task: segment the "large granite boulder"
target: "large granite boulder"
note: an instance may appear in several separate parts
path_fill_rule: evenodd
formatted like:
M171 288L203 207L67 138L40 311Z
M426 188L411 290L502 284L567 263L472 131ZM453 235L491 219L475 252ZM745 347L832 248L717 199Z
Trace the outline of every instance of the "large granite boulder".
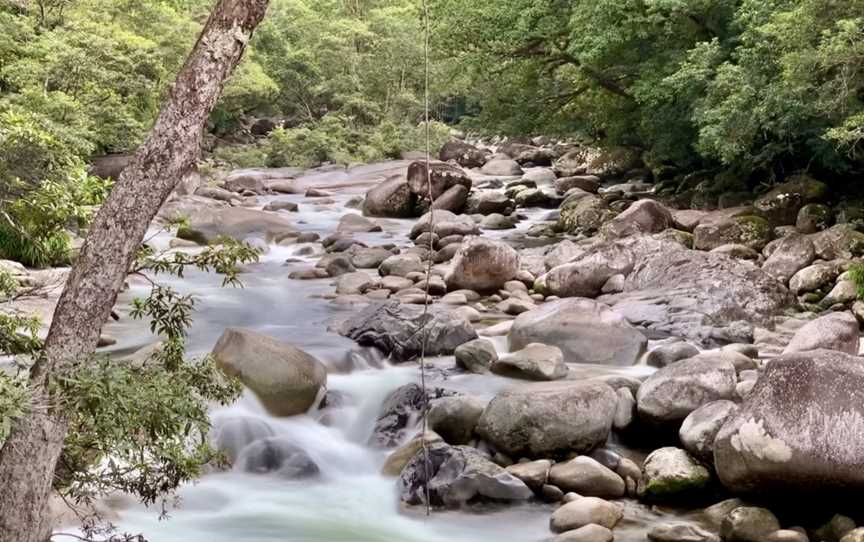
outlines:
M602 197L587 193L576 193L567 197L561 205L558 224L562 230L571 233L577 233L592 234L598 231L602 225L614 217L614 213Z
M635 258L629 248L620 244L610 243L604 243L580 252L567 262L552 268L536 282L535 289L547 295L554 295L560 297L595 297L599 295L603 287L610 278L616 275L627 275L632 271Z
M452 140L445 143L439 151L439 159L444 162L453 161L463 167L470 168L475 168L482 167L485 163L487 159L487 155L476 147L463 141L456 140Z
M620 315L605 305L585 298L569 298L546 303L535 309L520 314L513 323L508 339L511 350L519 350L531 343L541 343L558 347L563 352L565 363L590 363L619 366L634 365L645 351L647 340L643 334L633 327Z
M475 500L494 501L521 501L529 499L533 494L530 488L522 481L486 458L476 449L465 446L454 446L438 443L427 447L427 451L419 450L401 472L398 482L398 489L401 501L410 505L426 504L427 483L430 505L435 507L454 508Z
M218 242L220 238L225 237L237 240L243 240L249 237L258 237L271 241L296 231L291 221L282 214L241 207L219 207L205 209L193 214L189 217L189 225L181 228L183 237L201 243L211 243Z
M787 182L778 185L755 201L754 206L757 212L768 220L772 226L791 225L796 223L798 214L802 207L809 203L815 203L824 200L828 192L828 186L824 183L811 178L805 175L792 176Z
M462 243L453 260L452 266L445 278L449 290L467 289L482 292L496 291L502 288L506 282L514 279L519 271L520 259L517 251L505 243L480 237L467 237Z
M849 312L835 312L820 317L802 326L795 334L785 349L784 354L789 353L821 349L834 350L857 356L859 349L860 332L858 319Z
M429 198L431 182L431 200L436 200L453 186L460 185L467 189L465 193L471 188L472 182L462 169L451 164L440 162L431 162L427 165L425 161L414 161L407 169L407 182L411 192L421 198Z
M815 260L815 251L813 243L808 237L796 234L788 236L778 241L773 251L762 266L764 271L775 278L784 285L788 284L790 279L800 270L810 265Z
M427 355L451 355L459 345L477 338L476 332L468 321L462 314L437 305L430 306L427 311L421 305L401 304L396 299L384 303L370 305L340 325L337 331L342 335L354 340L364 346L374 346L390 356L393 361L407 361L420 355L425 339Z
M774 359L761 371L755 385L738 411L728 419L717 436L714 446L715 467L722 483L733 492L771 494L787 497L794 495L822 496L836 499L844 495L860 495L864 488L864 359L837 351L816 350L787 354Z
M396 177L382 182L368 191L363 203L363 214L367 216L401 218L407 218L415 216L416 195L412 192L406 180L402 178Z
M620 238L640 234L648 234L659 233L673 226L674 222L670 211L660 203L649 199L645 199L636 202L620 214L603 225L600 231L608 238Z
M694 229L694 248L701 250L712 250L724 245L733 244L743 245L755 250L761 250L771 240L772 228L766 219L756 216L739 216L734 218L701 224Z
M611 429L618 401L615 391L605 383L588 381L572 382L560 382L525 385L498 393L487 406L481 416L476 429L477 433L498 449L513 456L546 457L553 454L571 451L579 453L586 453L606 442Z
M268 412L276 416L289 416L304 413L312 406L326 384L327 373L326 368L321 362L305 352L285 342L247 329L227 328L217 342L212 352L217 365L228 375L237 377L254 392Z

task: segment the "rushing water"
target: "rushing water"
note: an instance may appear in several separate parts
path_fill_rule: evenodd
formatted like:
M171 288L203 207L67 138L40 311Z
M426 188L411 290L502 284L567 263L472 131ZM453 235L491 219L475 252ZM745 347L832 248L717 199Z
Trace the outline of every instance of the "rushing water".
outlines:
M248 391L237 404L212 412L215 422L226 415L256 417L306 451L322 470L320 479L295 481L238 472L213 473L180 491L181 504L160 521L158 512L135 506L119 511L121 531L143 533L152 542L289 542L387 541L424 542L536 541L549 539L548 522L553 506L538 503L434 513L426 518L422 511L402 509L398 501L395 480L379 474L387 452L365 446L384 397L399 386L419 379L417 365L373 367L363 363L354 343L326 330L332 320L348 317L357 307L339 305L321 296L332 292L331 280L294 281L287 278L290 271L314 263L318 256L296 257L297 246L272 246L259 263L250 265L242 277L244 288L221 288L218 277L193 271L183 279L161 278L162 282L196 296L196 313L189 339L190 354L209 352L226 326L242 326L288 341L318 357L331 368L345 367L344 359L354 350L354 370L347 373L331 372L327 388L344 393L347 404L326 417L328 423L320 423L318 413L279 419L268 416ZM335 191L332 204L320 204L300 196L278 196L298 203L301 211L291 215L300 230L317 232L323 237L335 231L340 215L354 211L343 207L349 197L363 192L365 184L337 172L308 182ZM118 304L121 321L105 327L119 342L111 349L118 353L131 352L156 341L143 324L128 319L128 301L147 292L148 285L133 279ZM486 375L452 375L434 370L433 383L487 398L513 381ZM645 527L661 514L629 502L624 522L616 530L616 541L644 540ZM412 221L382 220L385 232L354 236L369 243L404 242ZM531 211L521 230L549 211ZM156 235L152 243L165 248L170 236ZM434 361L441 367L452 366L452 357ZM628 375L645 369L633 368ZM365 174L377 171L368 167Z

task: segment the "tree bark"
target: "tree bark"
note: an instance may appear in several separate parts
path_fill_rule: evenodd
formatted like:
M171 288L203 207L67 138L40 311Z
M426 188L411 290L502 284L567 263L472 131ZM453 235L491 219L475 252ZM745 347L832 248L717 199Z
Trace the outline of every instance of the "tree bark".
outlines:
M239 61L254 30L264 16L269 0L219 0L178 76L148 137L119 179L94 221L58 303L42 354L31 371L34 405L42 405L16 424L0 453L0 542L44 542L51 533L45 512L56 465L69 427L60 399L52 396L48 384L49 378L88 361L95 349L103 323L108 319L116 298L148 227L161 206L183 176L193 165L198 157L203 128L229 76Z

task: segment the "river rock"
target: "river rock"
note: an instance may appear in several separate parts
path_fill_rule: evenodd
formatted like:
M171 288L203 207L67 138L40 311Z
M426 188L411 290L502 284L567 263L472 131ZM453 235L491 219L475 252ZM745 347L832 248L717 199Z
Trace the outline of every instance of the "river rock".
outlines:
M619 366L627 366L635 364L645 350L647 339L621 316L607 306L588 299L570 298L546 303L537 308L519 315L516 319L509 334L509 345L511 350L517 350L535 342L556 346L563 352L565 360L570 363L592 363Z
M731 416L738 410L738 405L732 401L726 400L720 400L705 404L690 413L682 424L678 434L684 448L695 457L702 461L710 464L713 460L714 440L725 422Z
M810 236L818 258L828 261L839 259L849 259L861 256L864 252L864 233L858 231L854 224L838 224L826 230Z
M614 213L609 208L607 203L602 197L587 193L585 194L576 194L567 197L561 205L559 219L559 227L564 231L575 234L579 233L592 234L600 229L603 224L614 217Z
M377 285L377 280L367 273L359 271L341 274L336 281L336 293L340 295L356 295L361 294Z
M573 491L584 496L607 498L619 498L624 496L626 490L624 481L618 474L588 456L579 456L569 461L553 465L549 473L549 482L565 491Z
M560 507L553 514L550 521L550 527L553 532L560 533L577 529L593 524L602 526L610 530L614 528L623 517L623 510L620 505L595 497L581 497Z
M858 528L851 531L844 536L839 542L864 542L864 528Z
M616 244L600 244L576 255L568 262L551 269L538 280L534 288L548 295L555 295L561 297L597 297L601 292L603 287L610 278L616 275L627 275L632 271L635 258L629 248Z
M455 213L462 212L466 204L469 192L468 188L462 185L458 184L449 188L439 196L435 200L432 204L431 208L437 210L446 210Z
M683 421L689 414L701 406L714 401L733 398L737 381L736 371L731 362L721 359L697 357L679 361L657 371L642 383L637 394L637 409L640 417L649 422L663 424Z
M831 307L836 304L847 305L858 299L858 286L851 280L838 280L834 287L823 299L820 304L824 307Z
M551 169L539 167L530 170L525 173L522 178L523 181L527 181L535 183L535 186L551 185L555 182L557 177Z
M213 427L208 436L215 449L223 454L229 465L234 465L242 450L253 442L274 436L275 432L269 424L263 419L251 416L228 416L214 419Z
M684 523L664 523L651 528L647 535L648 540L652 542L721 542L720 537L694 524Z
M792 235L781 239L771 254L762 266L763 270L784 284L788 284L790 279L800 270L810 265L815 260L815 249L812 242L808 237L801 235Z
M795 224L799 212L804 205L821 201L827 196L828 188L826 184L804 175L797 175L792 177L786 182L778 185L755 201L753 206L759 214L771 222L771 226L777 226Z
M445 143L439 151L439 159L443 162L453 161L463 167L470 168L476 168L481 167L485 164L487 157L485 153L474 146L463 141L452 140Z
M693 357L699 354L700 350L696 347L683 341L679 341L674 343L660 346L647 354L646 361L647 366L661 368L681 360Z
M551 542L612 542L614 538L613 532L609 529L600 525L590 524L579 528L567 531L555 537Z
M812 350L823 349L840 351L852 355L857 355L859 350L859 324L856 318L849 312L834 312L818 318L802 326L795 334L789 344L784 350L783 354Z
M461 367L473 373L480 374L488 373L492 364L498 359L498 356L494 344L490 341L486 339L475 339L462 344L457 347L454 352L457 366Z
M563 354L559 348L537 343L530 343L520 350L504 356L493 362L491 366L491 371L499 375L530 380L545 381L558 380L566 377L569 371L563 360Z
M643 498L651 500L675 500L694 496L705 490L711 482L711 474L709 470L682 449L673 447L665 447L654 451L645 460L643 464L643 474L639 486L639 493Z
M437 199L454 185L463 185L469 191L473 183L461 168L444 162L429 162L427 168L427 161L415 161L410 164L407 171L407 183L412 193L422 198L428 198L430 191L429 185L431 182L431 197L432 201Z
M382 231L382 227L378 223L358 214L348 213L341 217L337 226L336 233L351 233L374 232L378 232Z
M432 402L427 417L428 425L430 429L438 434L450 445L466 444L471 440L476 426L485 406L483 402L476 398L463 396L437 398Z
M430 402L443 396L446 392L440 388L428 389L424 398L424 390L418 385L413 383L402 386L391 392L383 402L372 433L369 439L370 445L379 448L390 448L402 444L419 419L425 402Z
M217 364L226 374L237 377L256 394L265 408L274 416L289 416L304 413L314 404L319 394L326 385L326 368L320 361L292 345L250 330L238 328L227 328L214 346L212 354Z
M558 243L548 250L544 256L543 262L546 270L550 270L556 267L567 263L588 250L588 248L576 244L568 239L566 239Z
M238 468L245 472L260 474L266 474L273 473L283 478L294 479L299 479L317 476L320 472L316 463L300 448L284 437L270 437L252 443L243 450L237 460Z
M401 304L395 299L384 303L370 305L337 327L340 334L354 340L364 346L375 346L390 356L395 361L407 361L420 355L425 338L427 355L452 355L457 346L477 338L477 334L468 320L458 313L439 305L433 305L424 310L423 306ZM421 327L425 327L423 333L417 333Z
M412 193L406 180L398 177L386 180L369 190L366 194L363 204L363 214L367 216L401 218L407 218L415 216L416 195Z
M600 232L608 238L620 238L633 235L659 233L673 226L673 219L669 209L654 200L646 199L635 202L623 212L603 225Z
M617 405L617 396L612 388L603 383L586 381L574 382L560 382L525 385L514 389L499 392L486 407L477 426L477 433L501 451L513 456L544 457L557 452L572 451L579 453L587 452L606 442L611 428Z
M464 240L455 257L451 269L445 278L449 290L466 289L483 292L495 291L501 289L506 282L515 279L519 269L520 261L519 254L511 247L505 243L478 237L469 237Z
M755 216L742 216L714 222L701 224L694 229L694 248L701 250L711 250L727 244L739 244L755 250L761 250L771 239L771 227L765 219Z
M575 187L589 193L597 193L600 187L600 180L597 176L581 175L579 176L574 176L558 178L554 183L556 191L560 194L565 194Z
M861 358L830 350L814 350L783 355L772 360L762 371L754 387L738 411L726 421L715 440L714 459L719 478L728 489L741 493L823 495L835 499L845 492L864 491L864 403L864 365Z
M409 234L410 239L416 239L421 234L425 232L432 231L440 239L453 235L461 235L465 236L479 233L479 226L468 216L457 215L449 211L443 210L436 210L432 212L425 213L415 224Z
M529 498L534 494L525 483L484 457L475 449L465 446L451 446L444 444L437 444L427 448L428 458L428 466L422 451L418 452L402 471L398 483L398 489L401 501L412 506L426 503L427 472L431 475L428 480L428 488L430 504L437 507L457 507L476 499L498 501L521 501Z
M535 491L540 491L547 483L552 462L550 460L542 459L540 460L530 461L516 464L506 467L507 472L517 477Z
M424 437L419 434L407 443L398 448L388 455L382 468L382 474L391 477L398 477L404 468L408 463L422 448L424 444ZM438 435L430 430L425 433L425 445L429 446L436 443L443 443L443 439Z
M378 269L380 276L386 276L390 275L400 277L405 277L410 273L424 273L426 269L425 265L418 255L409 253L389 256L379 265Z
M293 224L283 215L269 212L241 207L225 207L223 208L210 208L205 211L194 213L189 219L189 226L181 229L186 232L183 238L206 244L217 242L222 237L226 237L241 241L251 236L262 237L270 242L295 231ZM182 234L178 231L178 238Z
M835 265L829 264L819 263L806 267L795 273L789 281L789 287L792 292L798 294L815 291L820 289L834 281L838 275L838 270Z
M725 542L764 542L768 535L780 529L780 524L775 515L765 508L742 506L732 510L724 519L721 526L721 536Z
M488 215L495 214L508 215L514 210L515 206L514 202L504 194L497 191L486 190L475 192L470 195L466 204L466 213Z
M766 542L809 542L809 539L803 530L780 529L769 534L764 540Z
M520 176L524 173L520 165L516 161L508 159L491 159L482 166L481 171L483 174L491 176L500 176L504 177L509 176Z

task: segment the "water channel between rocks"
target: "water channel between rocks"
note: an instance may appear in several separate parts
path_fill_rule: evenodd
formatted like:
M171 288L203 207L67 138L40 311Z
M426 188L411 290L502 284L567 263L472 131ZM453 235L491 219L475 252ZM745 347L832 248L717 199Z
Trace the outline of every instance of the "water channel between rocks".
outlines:
M120 518L116 523L122 532L142 533L152 542L388 541L423 542L538 541L552 539L548 524L553 505L538 503L492 506L456 511L435 511L427 518L422 509L406 509L399 504L395 480L379 473L388 452L366 446L384 397L403 384L419 381L418 364L370 366L353 342L327 330L330 322L350 317L360 307L337 304L321 295L332 293L332 279L290 280L289 272L314 263L321 254L321 244L312 242L315 254L296 257L298 246L270 246L268 252L242 273L243 288L222 288L217 277L193 270L182 279L160 278L161 282L196 296L196 312L188 343L191 355L207 354L226 327L235 326L252 329L291 343L317 357L329 367L328 389L343 393L349 399L322 424L314 413L288 418L271 418L248 390L237 404L213 411L212 417L241 415L264 419L275 431L303 448L321 469L320 479L295 481L237 472L211 473L180 491L181 505L170 511L168 519L160 519L158 510L133 506L119 510ZM341 174L329 178L325 174L313 184L334 193L328 204L298 195L277 198L298 203L300 211L289 215L300 231L317 233L324 237L334 232L341 215L358 211L344 207L348 199L364 192L369 183L344 183ZM130 288L121 293L117 306L121 321L107 325L104 332L119 339L110 351L120 354L132 352L157 340L142 323L128 319L130 300L147 293L148 284L130 279ZM492 375L452 374L453 357L434 359L428 383L489 399L498 391L519 382ZM617 542L642 541L651 525L676 515L674 511L654 509L626 500L624 521L614 530ZM384 232L354 234L354 238L371 244L405 244L413 220L380 219ZM483 235L500 238L524 230L550 212L543 209L526 209L529 219L521 222L517 230L487 231ZM583 366L586 375L618 373L632 376L648 374L648 367L615 368ZM163 232L151 241L157 247L166 248L171 235ZM506 340L495 338L498 351L506 351ZM259 197L261 205L277 197Z

